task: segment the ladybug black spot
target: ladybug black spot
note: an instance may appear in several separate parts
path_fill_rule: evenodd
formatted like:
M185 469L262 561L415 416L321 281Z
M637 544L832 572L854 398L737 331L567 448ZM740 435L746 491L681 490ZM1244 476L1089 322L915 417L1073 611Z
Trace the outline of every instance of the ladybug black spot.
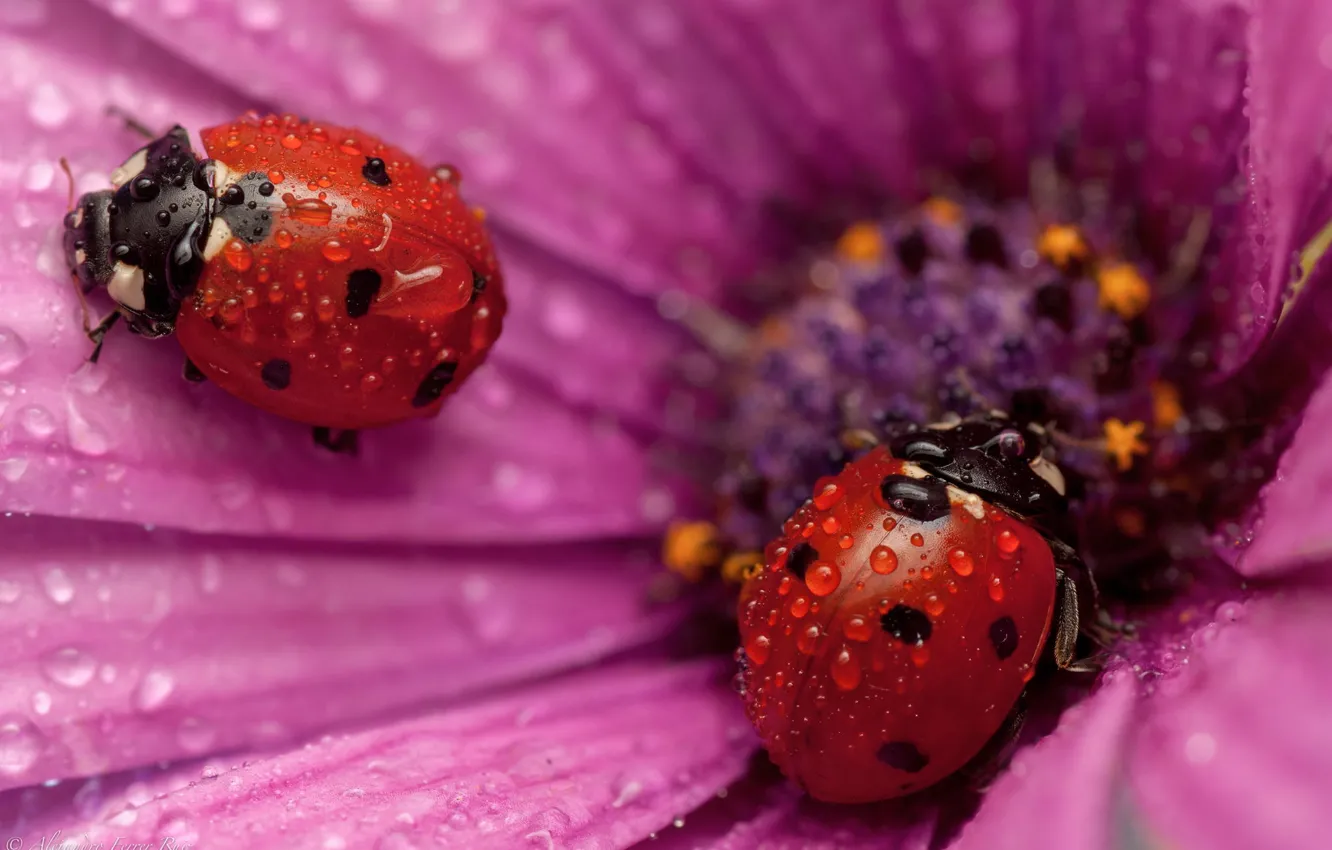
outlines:
M811 544L802 542L791 550L787 558L786 567L798 578L803 580L808 569L817 559L817 553Z
M966 236L965 254L970 261L976 264L990 264L1002 269L1008 268L1009 264L1002 236L993 225L981 224L972 227Z
M907 741L896 741L883 744L877 752L878 759L889 766L910 773L917 773L929 764L929 758L922 753L916 745Z
M379 272L373 269L358 269L348 274L345 304L348 315L353 318L359 318L367 314L381 287L382 278Z
M929 253L928 245L922 233L917 229L896 242L895 251L898 261L907 273L914 277L920 275Z
M1015 621L1009 616L1004 616L994 621L989 628L989 638L999 659L1004 660L1008 658L1016 651L1019 641L1019 637Z
M427 406L438 400L442 395L444 391L452 382L458 366L457 362L445 361L435 365L420 383L412 400L412 406L418 408Z
M291 365L288 361L281 359L272 359L265 363L261 371L261 379L268 388L275 390L284 390L290 385L291 377Z
M485 290L487 282L485 278L473 269L472 277L473 283L473 290L469 303L474 303L481 295Z
M364 178L369 182L378 186L387 186L392 182L387 172L385 164L381 158L375 157L367 157L361 171Z
M905 644L914 645L929 640L932 634L932 625L926 614L912 607L899 603L881 617L881 625L884 630Z
M914 478L900 473L885 476L880 486L880 492L884 503L902 514L924 522L932 521L948 515L950 508L946 485L934 477Z

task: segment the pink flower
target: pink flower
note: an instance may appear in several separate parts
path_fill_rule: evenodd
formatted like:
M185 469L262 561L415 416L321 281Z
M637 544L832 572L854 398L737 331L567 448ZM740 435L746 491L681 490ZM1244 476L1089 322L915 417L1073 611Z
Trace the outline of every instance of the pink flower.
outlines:
M1332 6L1311 0L1050 2L732 0L442 3L418 0L6 0L0 7L0 246L0 529L0 832L14 848L58 841L268 848L623 848L660 833L656 847L1309 848L1325 846L1332 747L1321 712L1332 698L1332 599L1326 575L1331 390L1324 386L1328 270L1317 237L1332 214L1324 150L1332 123ZM676 652L687 605L652 603L660 530L698 498L665 474L704 447L671 392L692 343L674 317L682 301L722 303L735 283L807 238L798 228L845 194L918 200L938 172L1022 194L1030 166L1067 127L1077 128L1075 172L1099 176L1166 248L1184 243L1189 213L1208 213L1216 230L1201 263L1215 392L1244 388L1262 439L1217 461L1234 469L1290 441L1275 477L1189 568L1197 581L1149 616L1141 641L1120 644L1099 683L1022 752L978 806L936 794L872 807L818 806L761 766L723 655ZM366 435L356 462L315 450L306 431L180 379L174 343L113 336L93 368L58 241L66 190L57 160L69 157L80 192L99 187L137 142L104 112L115 104L151 125L212 126L258 106L362 126L430 159L459 163L467 196L489 210L512 304L504 335L488 363L437 419Z

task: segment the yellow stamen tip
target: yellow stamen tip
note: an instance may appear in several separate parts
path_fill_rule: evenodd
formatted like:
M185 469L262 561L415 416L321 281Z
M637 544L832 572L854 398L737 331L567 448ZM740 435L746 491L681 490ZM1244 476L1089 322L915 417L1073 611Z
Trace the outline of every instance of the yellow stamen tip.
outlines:
M1090 252L1089 247L1080 230L1073 225L1057 224L1048 226L1041 233L1037 242L1037 248L1039 255L1061 269L1066 268L1074 262L1086 259Z
M1116 418L1105 420L1104 427L1106 453L1113 457L1119 470L1126 471L1132 467L1135 456L1148 454L1148 446L1141 438L1146 428L1145 422L1137 421L1126 423Z
M717 526L705 521L677 521L671 523L666 532L663 542L662 559L667 568L689 581L694 582L701 580L710 568L716 567L721 557L721 545Z
M1097 273L1097 281L1099 288L1099 304L1104 309L1109 308L1126 320L1135 318L1145 310L1150 302L1151 294L1150 286L1139 272L1130 264L1122 262L1104 264Z
M884 255L884 238L878 225L872 222L859 222L849 227L838 240L835 252L843 259L855 262L872 263L881 260Z
M485 221L487 215L485 209L479 206L475 206L471 208L472 215L479 221Z
M1158 381L1151 384L1154 424L1159 429L1171 429L1183 416L1183 410L1178 390L1174 385L1163 381Z
M928 199L922 203L921 210L924 215L936 224L950 226L959 224L964 218L962 206L944 197L935 196Z
M721 569L723 579L730 583L742 583L756 575L762 568L762 557L760 553L755 551L747 551L733 554L726 558Z

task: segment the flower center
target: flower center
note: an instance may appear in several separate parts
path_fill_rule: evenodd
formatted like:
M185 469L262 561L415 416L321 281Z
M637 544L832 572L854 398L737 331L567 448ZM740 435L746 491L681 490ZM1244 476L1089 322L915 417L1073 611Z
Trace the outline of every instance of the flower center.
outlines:
M1246 437L1199 403L1198 364L1185 355L1191 321L1198 313L1198 288L1186 284L1192 269L1162 269L1125 247L1108 226L1042 218L1028 205L933 198L915 208L880 221L862 221L846 229L832 249L795 268L781 287L786 305L768 315L752 332L730 372L730 408L724 469L716 484L721 506L714 522L677 523L668 535L664 556L669 567L693 579L720 565L724 576L736 581L758 565L763 547L801 504L818 497L816 484L868 450L885 429L902 423L931 424L997 411L1019 423L1034 423L1051 434L1050 453L1066 481L1081 553L1101 579L1140 589L1161 579L1160 567L1203 548L1206 532L1199 520L1209 476L1198 459L1225 455L1198 451L1200 444ZM1232 479L1234 471L1210 469L1210 478Z

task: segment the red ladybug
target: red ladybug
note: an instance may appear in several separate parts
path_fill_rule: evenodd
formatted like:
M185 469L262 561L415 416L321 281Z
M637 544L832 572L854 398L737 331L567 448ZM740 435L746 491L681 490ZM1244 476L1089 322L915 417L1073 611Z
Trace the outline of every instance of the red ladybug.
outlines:
M1071 548L1059 541L1067 515L1062 476L1042 455L1042 433L993 416L900 434L816 485L813 498L798 509L766 552L766 565L744 585L739 604L742 680L749 715L775 763L816 799L848 803L875 801L910 793L939 781L969 763L1017 712L1014 707L1035 671L1053 627L1053 659L1063 669L1071 666L1080 621L1078 583L1084 583L1083 604L1091 602L1090 578Z
M333 441L330 429L358 430L437 414L443 401L481 364L500 332L506 304L496 258L478 216L462 201L454 169L429 169L404 152L362 131L297 118L249 114L230 124L202 130L203 154L194 152L187 131L179 126L146 144L112 174L113 189L84 194L65 219L66 259L85 292L105 286L118 309L89 334L97 343L120 316L134 333L151 338L175 333L186 352L186 377L210 380L254 406L315 427L316 440L336 448L354 445L344 437Z

